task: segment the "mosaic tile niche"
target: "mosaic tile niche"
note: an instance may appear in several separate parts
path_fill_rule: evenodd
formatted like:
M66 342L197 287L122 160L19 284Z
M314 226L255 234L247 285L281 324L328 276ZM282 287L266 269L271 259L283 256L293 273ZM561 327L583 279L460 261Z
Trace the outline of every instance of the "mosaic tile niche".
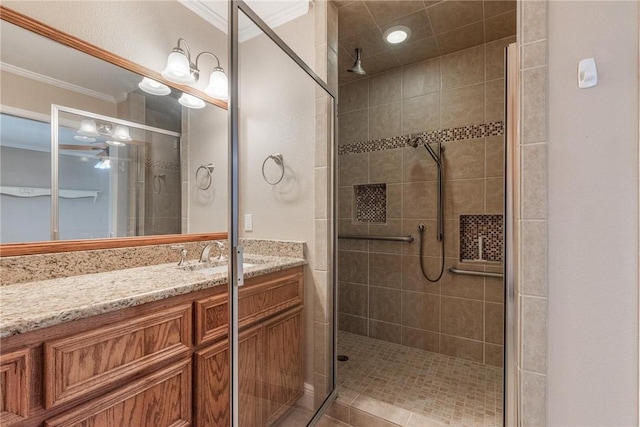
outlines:
M382 184L376 184L356 185L354 186L356 205L356 218L357 222L374 223L386 223L386 184Z
M504 236L503 215L460 215L460 261L478 261L503 262L503 246ZM482 253L480 253L480 240L482 237Z

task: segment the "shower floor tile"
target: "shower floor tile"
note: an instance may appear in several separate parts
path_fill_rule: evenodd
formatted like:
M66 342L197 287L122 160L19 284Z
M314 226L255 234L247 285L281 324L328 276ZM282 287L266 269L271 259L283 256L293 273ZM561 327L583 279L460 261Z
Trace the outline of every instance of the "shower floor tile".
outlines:
M338 362L338 389L346 389L415 413L443 424L452 426L493 427L502 426L503 404L502 400L503 376L502 368L491 366L340 331L338 337L338 354L349 356L348 362Z

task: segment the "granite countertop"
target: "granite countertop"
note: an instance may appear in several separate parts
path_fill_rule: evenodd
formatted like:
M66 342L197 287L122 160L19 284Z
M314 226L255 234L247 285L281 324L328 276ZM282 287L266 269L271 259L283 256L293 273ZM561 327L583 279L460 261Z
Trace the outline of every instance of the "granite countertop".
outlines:
M227 272L225 266L191 270L178 267L175 263L171 263L62 278L14 284L0 287L0 337L5 337L117 310L217 286L227 283ZM303 259L245 254L244 263L252 265L244 267L244 279L270 273L305 264ZM191 260L190 265L196 265L197 261Z

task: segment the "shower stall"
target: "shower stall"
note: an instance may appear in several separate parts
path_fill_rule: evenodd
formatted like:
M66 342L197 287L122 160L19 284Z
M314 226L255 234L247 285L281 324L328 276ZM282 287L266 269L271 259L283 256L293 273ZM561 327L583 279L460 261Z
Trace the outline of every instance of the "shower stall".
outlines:
M505 83L504 48L515 41L514 34L398 66L387 71L372 73L364 55L361 66L369 76L343 72L353 63L351 57L340 63L338 167L338 370L338 392L345 397L338 404L353 405L359 400L375 401L373 415L391 422L389 404L415 418L450 425L503 425L505 284L503 279L505 202Z

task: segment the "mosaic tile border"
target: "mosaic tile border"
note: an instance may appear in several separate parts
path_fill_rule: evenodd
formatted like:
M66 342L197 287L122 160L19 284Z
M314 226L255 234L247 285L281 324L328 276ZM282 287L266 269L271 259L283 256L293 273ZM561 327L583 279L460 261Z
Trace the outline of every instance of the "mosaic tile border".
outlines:
M391 149L404 147L410 139L420 136L425 142L430 143L458 141L486 137L504 135L504 121L498 121L482 124L465 126L405 135L373 140L357 142L338 146L338 155L361 153Z
M159 160L145 159L145 168L158 169L171 170L175 170L180 171L180 162L172 162Z

